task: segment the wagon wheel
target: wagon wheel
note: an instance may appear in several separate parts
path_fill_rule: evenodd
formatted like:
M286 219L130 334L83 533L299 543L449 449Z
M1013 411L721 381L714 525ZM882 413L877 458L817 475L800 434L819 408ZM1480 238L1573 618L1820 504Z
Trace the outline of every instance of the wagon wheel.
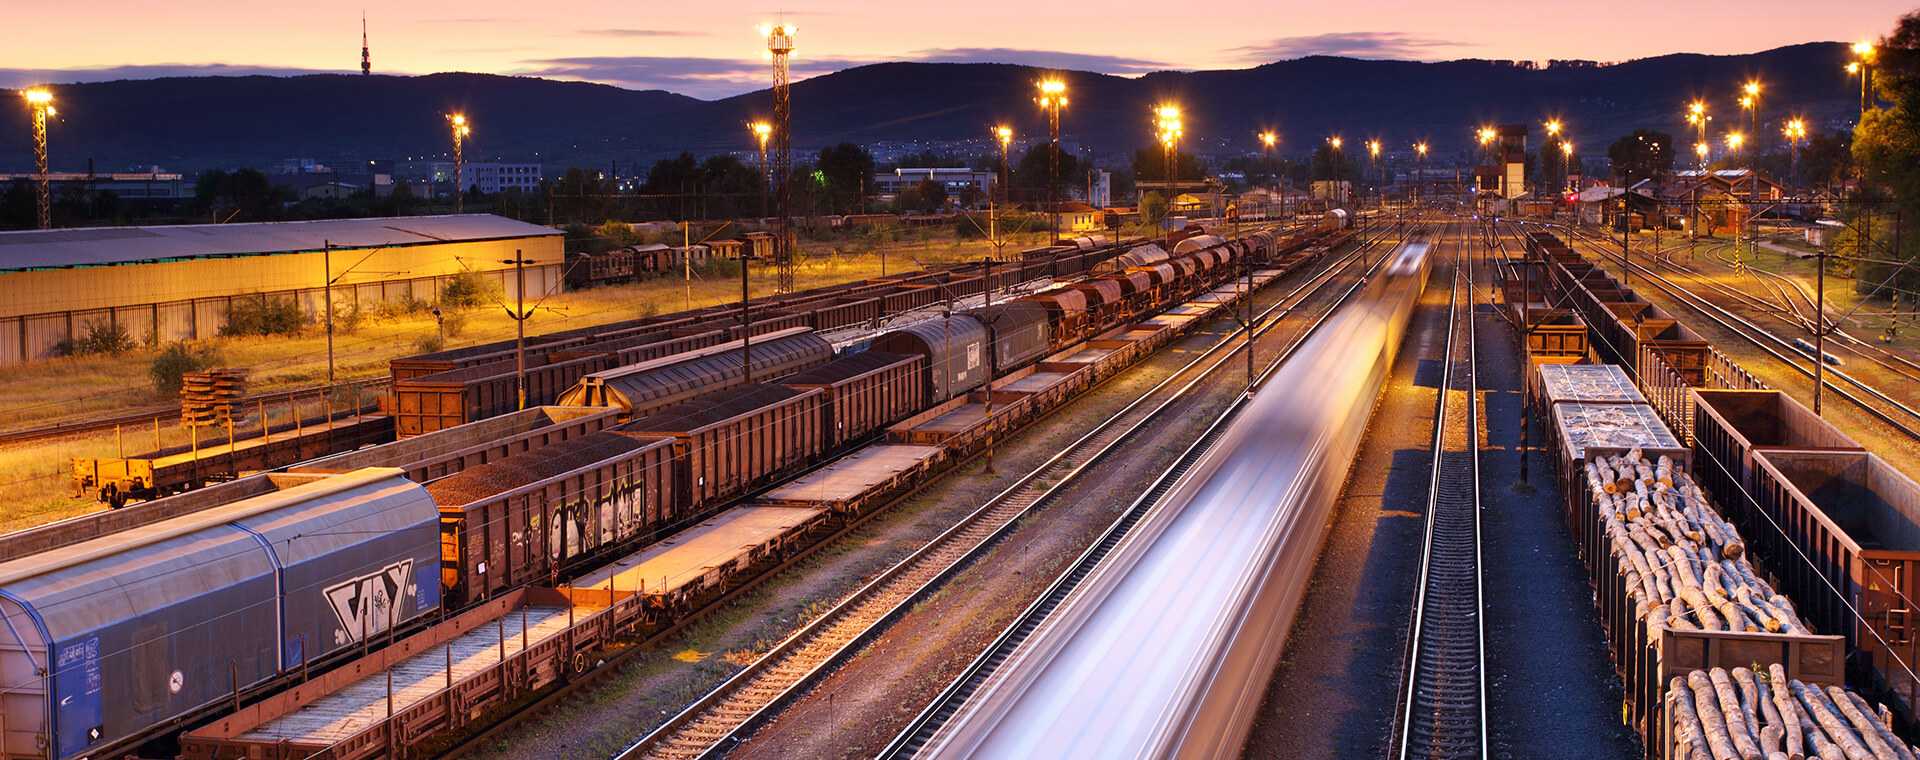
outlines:
M572 672L576 675L585 673L589 668L589 662L585 651L573 653L571 662Z

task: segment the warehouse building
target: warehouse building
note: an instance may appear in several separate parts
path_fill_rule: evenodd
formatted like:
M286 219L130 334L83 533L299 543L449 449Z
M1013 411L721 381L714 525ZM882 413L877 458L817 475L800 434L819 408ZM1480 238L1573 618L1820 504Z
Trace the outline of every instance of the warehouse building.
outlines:
M523 277L529 299L559 290L563 280L563 232L488 214L210 225L85 228L0 233L0 367L57 355L60 344L84 335L90 323L105 321L120 325L135 339L165 341L217 336L234 301L244 297L295 300L310 317L321 315L329 278L336 304L357 300L363 305L434 299L451 277L470 270L497 280L509 300L516 295L515 251L528 260Z

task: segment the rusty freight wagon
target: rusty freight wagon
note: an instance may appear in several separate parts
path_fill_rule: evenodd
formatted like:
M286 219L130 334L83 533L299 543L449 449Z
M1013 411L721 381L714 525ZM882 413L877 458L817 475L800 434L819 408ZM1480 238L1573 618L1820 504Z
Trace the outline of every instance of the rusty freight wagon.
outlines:
M1780 586L1819 630L1845 634L1856 659L1851 663L1856 683L1887 687L1903 702L1908 720L1920 698L1920 684L1910 674L1920 662L1920 635L1916 631L1914 598L1920 594L1920 485L1875 455L1862 452L1761 450L1752 454L1759 512L1778 529L1749 536L1760 542L1754 550L1780 578Z
M1744 533L1759 538L1778 533L1755 512L1757 495L1764 483L1757 478L1753 454L1764 451L1865 451L1858 443L1780 390L1692 389L1693 403L1693 453L1698 464L1697 482L1718 502Z
M417 435L520 410L519 376L511 360L397 381L394 386L396 429L400 438ZM551 352L528 360L525 406L553 404L585 377L614 367L695 351L724 342L726 332L694 326L624 337L609 342L603 351L597 343Z
M844 444L860 439L916 412L925 406L925 386L922 378L925 358L919 355L868 351L849 355L778 381L780 385L800 390L817 389L824 391L823 445L826 450L836 450Z
M615 429L630 435L671 438L677 475L685 485L687 513L697 514L784 473L803 467L823 452L822 414L825 394L821 389L799 390L773 385L758 384L737 387L726 393L686 401L637 418Z
M549 582L585 560L626 545L684 517L670 442L662 437L637 435L610 430L465 470L427 485L440 509L441 567L450 605L456 608L522 585Z

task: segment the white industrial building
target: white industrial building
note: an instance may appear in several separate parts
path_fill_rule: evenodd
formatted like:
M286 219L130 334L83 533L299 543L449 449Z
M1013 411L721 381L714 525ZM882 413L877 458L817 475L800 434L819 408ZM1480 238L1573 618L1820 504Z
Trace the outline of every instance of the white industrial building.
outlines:
M996 173L989 171L976 171L964 168L897 168L890 174L882 173L875 176L872 192L881 195L896 194L906 189L917 187L923 181L931 180L943 184L950 198L957 197L966 187L973 187L984 197L991 192L996 181Z
M473 270L498 279L509 299L516 294L511 262L516 251L529 261L524 275L529 298L562 288L563 232L484 213L434 216L237 224L83 228L0 232L0 366L49 357L59 343L85 334L87 324L103 320L119 324L136 340L179 340L217 336L235 299L264 297L297 301L309 315L320 315L329 278L336 304L350 298L366 304L416 299L430 302L453 276Z

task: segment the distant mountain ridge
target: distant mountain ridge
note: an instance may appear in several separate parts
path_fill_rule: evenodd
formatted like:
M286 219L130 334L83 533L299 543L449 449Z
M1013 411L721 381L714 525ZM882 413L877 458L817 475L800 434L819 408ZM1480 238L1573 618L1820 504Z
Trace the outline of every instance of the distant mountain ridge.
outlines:
M770 110L765 90L711 102L662 91L637 91L599 84L480 74L446 73L421 76L316 75L163 78L58 86L60 115L51 131L56 170L80 170L91 157L101 172L153 164L176 170L271 164L285 157L310 157L339 166L366 159L419 157L448 151L442 113L464 109L475 121L469 160L539 160L552 166L634 166L683 149L701 153L750 148L743 123ZM1490 122L1538 122L1550 115L1564 119L1588 156L1637 127L1656 127L1680 134L1683 104L1697 95L1714 103L1716 135L1745 118L1733 101L1738 84L1756 75L1767 84L1761 108L1771 122L1792 111L1827 129L1848 123L1858 98L1842 69L1848 54L1844 44L1820 41L1743 55L1674 54L1607 65L1530 68L1499 61L1410 62L1315 56L1235 70L1154 73L1137 78L1065 71L1072 101L1062 118L1066 139L1105 155L1149 144L1148 107L1164 99L1184 105L1189 149L1208 154L1251 150L1257 129L1276 128L1293 154L1336 132L1356 142L1377 135L1394 147L1425 137L1443 154L1469 150L1472 126ZM1045 127L1030 97L1040 70L1014 64L902 63L865 65L794 84L794 140L798 151L836 142L982 139L991 123L1012 122L1023 137L1038 136ZM22 120L0 120L0 170L30 167L32 149Z

